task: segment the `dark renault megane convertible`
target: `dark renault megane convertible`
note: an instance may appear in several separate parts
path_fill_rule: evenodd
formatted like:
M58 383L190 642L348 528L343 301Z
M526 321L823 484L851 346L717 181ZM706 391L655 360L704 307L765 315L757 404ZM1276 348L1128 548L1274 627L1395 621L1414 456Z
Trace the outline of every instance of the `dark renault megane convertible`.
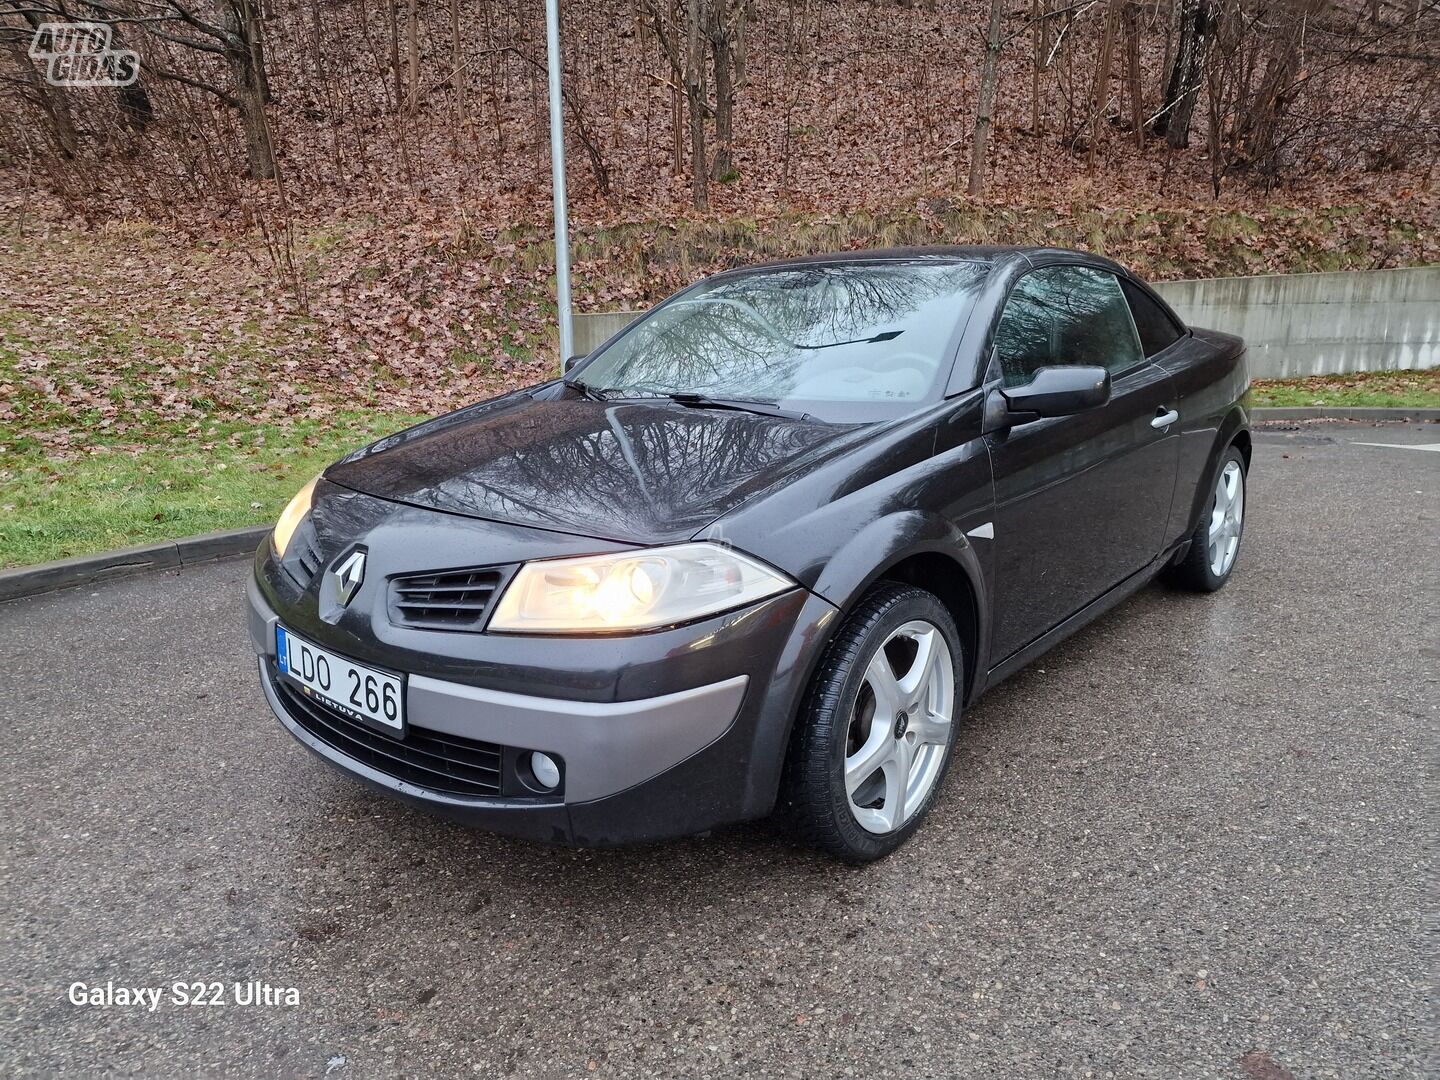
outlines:
M384 790L485 828L551 841L594 846L667 837L774 814L797 838L852 861L875 859L903 843L938 796L965 703L1162 572L1189 589L1217 590L1231 574L1240 544L1250 440L1242 397L1248 382L1241 340L1184 325L1149 289L1113 262L1061 250L955 248L888 251L813 258L718 274L668 299L552 382L478 404L377 442L330 467L296 496L257 556L250 619L264 693L285 728L320 757Z

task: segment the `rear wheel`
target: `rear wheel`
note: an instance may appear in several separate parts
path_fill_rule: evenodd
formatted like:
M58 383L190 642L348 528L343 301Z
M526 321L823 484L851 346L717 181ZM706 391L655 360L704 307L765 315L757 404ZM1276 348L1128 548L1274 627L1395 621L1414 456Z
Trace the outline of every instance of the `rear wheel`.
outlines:
M1201 516L1185 556L1167 572L1167 579L1181 587L1204 592L1216 591L1227 582L1237 559L1243 533L1246 484L1245 461L1239 450L1231 446L1222 460L1206 511Z
M913 587L885 583L867 594L830 642L810 688L790 745L777 815L796 839L854 863L878 859L898 847L916 828L936 797L951 756L962 685L960 640L952 618L936 596Z

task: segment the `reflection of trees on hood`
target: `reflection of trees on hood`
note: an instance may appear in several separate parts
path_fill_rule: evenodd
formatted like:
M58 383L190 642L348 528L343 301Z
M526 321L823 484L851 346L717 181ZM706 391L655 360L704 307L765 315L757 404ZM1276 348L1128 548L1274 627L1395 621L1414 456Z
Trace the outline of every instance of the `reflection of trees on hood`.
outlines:
M715 516L737 489L846 430L837 426L736 413L692 412L669 406L556 402L545 409L544 431L524 430L530 424L480 423L442 438L401 445L367 460L364 467L378 489L423 486L443 505L489 517L569 521L583 528L607 521L665 527L677 524L677 516Z
M704 393L744 387L748 394L784 398L803 364L822 364L831 357L857 363L855 348L866 357L882 358L886 353L909 348L921 327L918 316L925 304L950 294L957 297L973 289L986 274L985 266L965 263L905 263L799 266L720 279L671 301L602 354L589 378L598 385L642 388L655 381ZM886 333L888 340L870 343L866 339Z
M667 525L671 509L678 504L704 504L714 493L726 493L835 434L835 428L785 419L708 413L678 424L672 409L610 409L608 426L584 435L520 450L497 464L494 486L512 498L518 491L545 501L550 508L593 515L598 505L616 515L634 516L639 506L651 510L654 525Z

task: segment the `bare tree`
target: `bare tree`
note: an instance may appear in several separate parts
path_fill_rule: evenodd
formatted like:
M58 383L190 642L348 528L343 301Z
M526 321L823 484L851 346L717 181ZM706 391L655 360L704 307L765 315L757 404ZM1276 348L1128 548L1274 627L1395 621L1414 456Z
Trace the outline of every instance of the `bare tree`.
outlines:
M1115 39L1119 22L1120 4L1123 0L1106 0L1102 36L1098 54L1090 107L1090 127L1089 154L1091 163L1095 162L1103 122L1108 110L1110 91L1110 81Z
M1144 96L1141 69L1140 4L1131 0L1125 0L1126 73L1131 101L1131 123L1136 146L1143 149L1145 136Z
M709 15L709 0L641 0L652 30L670 67L675 82L684 89L689 134L692 183L692 204L698 209L708 209L709 162L707 154L705 120L713 112L708 102L707 55ZM677 137L680 125L675 115Z
M1262 77L1256 89L1237 118L1236 141L1242 147L1250 162L1265 170L1271 169L1281 123L1294 94L1296 79L1301 67L1303 47L1308 23L1323 8L1324 0L1296 0L1278 23L1272 39L1272 49Z
M462 131L466 123L466 98L465 89L466 75L464 70L461 28L461 9L460 0L450 0L451 62L452 69L450 79L453 93L456 135Z
M1037 136L1041 133L1043 123L1041 107L1041 76L1046 67L1045 56L1045 41L1047 28L1046 9L1046 0L1031 0L1030 12L1031 34L1031 134Z
M744 34L748 13L748 0L709 0L708 36L712 54L715 80L715 100L714 111L717 146L710 175L716 181L728 179L733 174L733 119L736 96L744 76Z
M413 112L418 105L419 91L419 21L417 0L407 0L407 92L406 99L408 112Z
M1213 1L1209 0L1180 0L1178 41L1168 79L1162 107L1153 120L1152 127L1156 134L1165 135L1170 146L1178 150L1187 146L1196 101L1205 78L1207 57L1215 30Z
M991 0L980 89L973 132L968 190L970 196L977 199L983 194L985 164L997 86L999 57L1002 47L1002 26L1004 14L1004 0Z
M386 0L386 9L389 49L389 64L394 84L395 99L397 103L404 100L404 90L399 51L399 17L397 0Z
M782 188L788 191L790 187L794 137L794 112L805 89L820 28L814 0L787 0L787 18L784 41L784 53L786 60L784 71L784 107L782 137Z
M707 105L706 70L702 36L702 22L705 17L706 0L687 0L687 59L684 76L688 102L693 184L693 202L696 209L708 209L708 182L705 123Z
M28 45L42 21L39 13L23 5L25 0L4 0L5 6L14 10L24 18L23 29L13 30L7 26L0 26L0 35L12 57L18 76L13 83L18 94L37 107L46 116L48 133L60 155L67 160L75 157L79 149L79 139L74 118L64 92L47 84L29 58Z
M178 0L163 0L156 14L140 17L105 0L85 0L88 17L112 23L136 22L152 36L182 48L195 57L212 57L222 62L230 77L218 82L202 62L190 64L194 73L160 65L152 58L146 69L156 78L177 83L206 92L239 114L244 135L248 173L252 179L268 179L277 177L276 157L265 108L271 99L260 10L254 0L222 0L214 14L201 14ZM148 103L148 93L143 100L133 99L133 108L144 109Z

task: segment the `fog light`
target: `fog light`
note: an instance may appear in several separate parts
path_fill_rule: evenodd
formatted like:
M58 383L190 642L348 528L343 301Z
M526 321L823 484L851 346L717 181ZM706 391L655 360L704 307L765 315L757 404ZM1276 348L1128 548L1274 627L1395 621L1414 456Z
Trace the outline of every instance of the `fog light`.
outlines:
M560 781L560 771L558 763L547 754L540 752L531 752L529 760L530 771L540 786L548 790L557 787Z

